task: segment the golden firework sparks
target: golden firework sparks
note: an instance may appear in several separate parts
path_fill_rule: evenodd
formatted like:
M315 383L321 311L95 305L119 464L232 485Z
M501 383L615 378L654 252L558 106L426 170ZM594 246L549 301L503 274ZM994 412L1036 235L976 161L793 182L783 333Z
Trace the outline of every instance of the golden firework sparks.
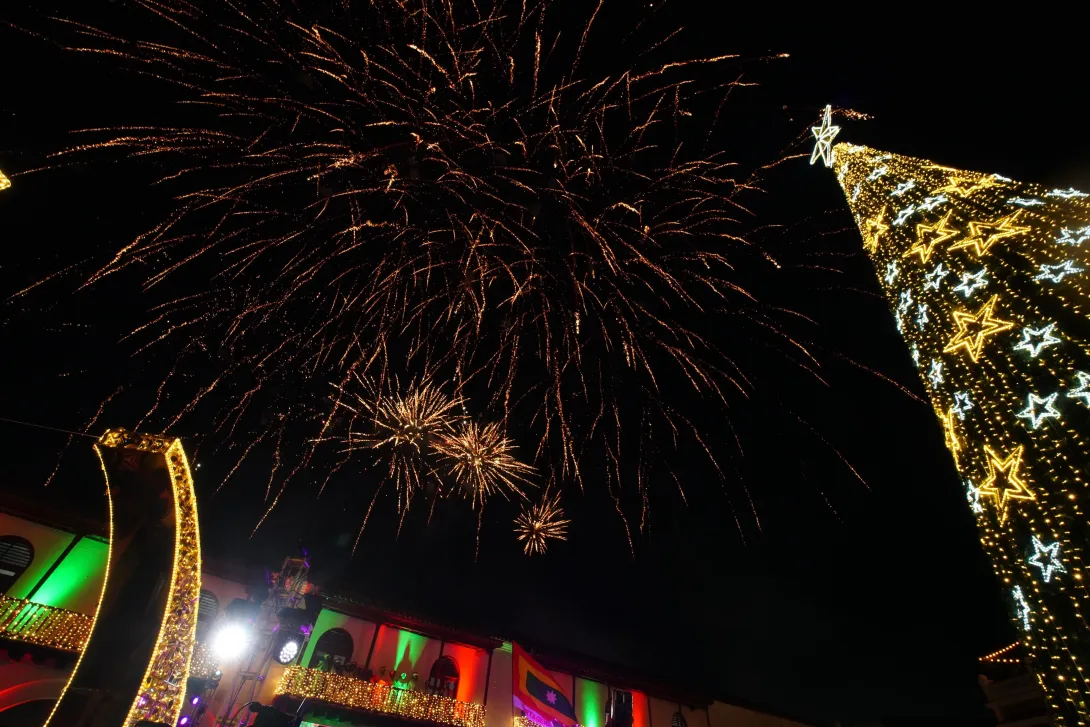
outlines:
M483 506L492 495L499 494L508 499L513 495L525 498L521 486L528 482L528 477L535 472L533 467L517 459L513 454L515 447L497 423L491 423L481 426L473 421L464 421L453 434L436 439L434 446L446 464L449 474L462 489L474 507Z
M571 522L564 518L564 512L560 505L560 496L558 492L551 497L547 494L540 502L528 507L523 507L522 511L515 521L515 532L519 541L523 542L524 554L529 555L545 554L549 539L565 541L567 537L567 527Z

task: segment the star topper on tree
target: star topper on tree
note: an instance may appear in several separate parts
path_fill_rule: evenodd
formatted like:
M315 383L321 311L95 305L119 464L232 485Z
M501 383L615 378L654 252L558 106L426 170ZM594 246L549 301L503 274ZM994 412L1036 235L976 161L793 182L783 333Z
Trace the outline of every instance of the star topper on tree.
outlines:
M813 165L819 158L824 162L825 166L831 168L834 162L834 151L832 145L834 139L840 131L840 127L831 124L831 105L826 105L820 127L810 128L816 140L810 159L810 164Z

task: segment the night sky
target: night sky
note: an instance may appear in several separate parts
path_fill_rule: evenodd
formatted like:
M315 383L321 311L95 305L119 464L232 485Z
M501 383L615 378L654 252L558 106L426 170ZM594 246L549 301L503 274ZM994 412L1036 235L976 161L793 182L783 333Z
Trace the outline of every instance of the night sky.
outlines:
M755 404L738 407L747 455L736 463L754 497L761 527L744 511L736 522L712 475L697 466L677 472L688 487L708 495L692 505L664 501L630 557L620 523L599 491L565 504L577 522L570 539L542 558L526 559L508 541L486 537L507 527L508 515L487 524L480 557L474 562L474 518L467 510L425 522L414 512L400 532L391 513L376 518L350 559L361 507L348 481L315 500L314 490L296 489L253 539L249 537L264 494L265 479L256 472L213 494L227 463L199 451L197 476L206 551L217 558L273 564L301 539L312 549L317 581L484 632L592 654L728 700L748 701L812 720L881 718L896 723L970 724L987 716L976 680L976 658L1015 638L931 408L841 358L852 359L924 395L906 350L893 325L833 174L802 159L785 166L768 181L763 221L783 223L783 241L836 255L844 271L831 286L791 288L786 294L794 308L817 320L828 388L787 375L777 397L790 403L863 476L865 486L817 439L786 428ZM954 165L1062 187L1090 188L1090 143L1078 105L1080 59L1061 18L953 17L939 4L853 14L826 3L793 10L678 1L648 11L663 26L686 25L685 50L697 53L791 54L791 59L747 65L745 77L763 85L739 92L734 110L750 121L740 126L736 156L746 159L788 148L827 103L872 115L870 122L840 121L843 139ZM127 350L116 339L145 314L137 290L113 289L109 293L0 307L0 342L6 372L0 417L67 429L80 428L114 387ZM120 165L96 165L31 175L0 195L0 294L6 295L40 271L134 234L162 215L167 202ZM0 27L0 169L12 176L39 165L45 153L63 146L68 129L135 119L156 100L144 82ZM1 423L0 485L20 495L105 513L89 440L76 440L50 490L40 488L66 443L66 434ZM700 423L715 443L729 440L726 425L710 418ZM49 27L24 8L12 20Z

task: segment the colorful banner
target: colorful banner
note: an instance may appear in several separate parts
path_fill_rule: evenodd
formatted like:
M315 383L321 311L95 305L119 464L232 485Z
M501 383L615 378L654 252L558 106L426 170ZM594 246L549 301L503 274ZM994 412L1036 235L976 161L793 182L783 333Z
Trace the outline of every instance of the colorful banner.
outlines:
M574 727L578 724L572 702L572 695L560 686L547 671L516 644L513 644L513 701L515 708L523 710L528 718L546 727Z

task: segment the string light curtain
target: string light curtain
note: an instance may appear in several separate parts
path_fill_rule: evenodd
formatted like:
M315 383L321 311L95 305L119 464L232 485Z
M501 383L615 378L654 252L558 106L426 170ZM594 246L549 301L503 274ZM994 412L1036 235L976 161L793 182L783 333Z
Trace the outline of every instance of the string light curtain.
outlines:
M927 389L979 528L980 537L1009 599L1010 613L1033 659L1058 725L1086 725L1088 685L1084 671L1090 648L1090 630L1083 615L1087 597L1083 561L1088 531L1082 500L1087 497L1088 432L1090 428L1090 328L1086 317L1090 300L1090 208L1087 193L1018 182L1002 176L955 169L928 161L842 143L828 147L835 130L827 119L813 132L818 141L814 156L835 170L889 303L894 318Z

